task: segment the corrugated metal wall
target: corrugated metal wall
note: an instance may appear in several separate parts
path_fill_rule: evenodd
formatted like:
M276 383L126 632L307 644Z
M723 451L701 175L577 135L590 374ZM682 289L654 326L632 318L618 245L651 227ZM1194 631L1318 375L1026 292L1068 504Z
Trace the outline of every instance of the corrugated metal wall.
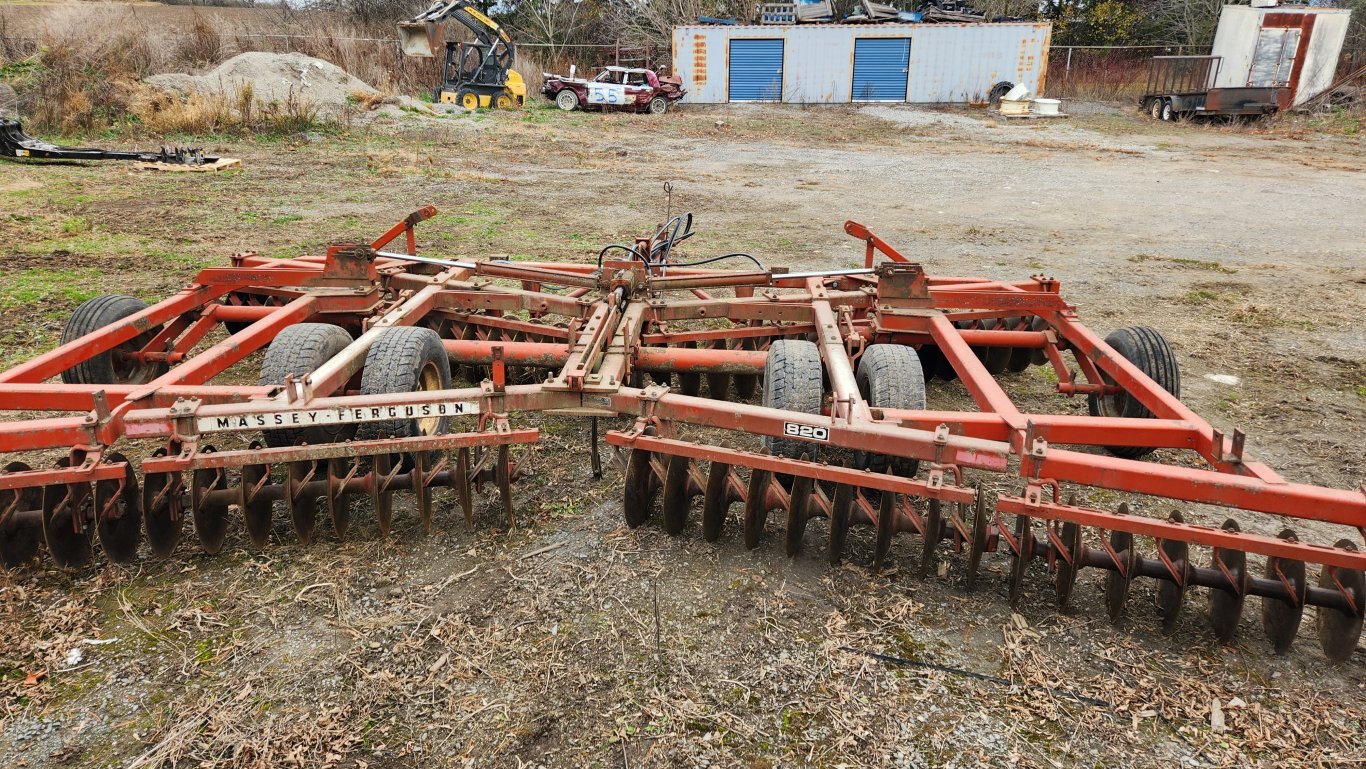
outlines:
M863 98L855 92L854 58L858 40L910 40L904 100L915 103L985 102L992 85L1003 80L1027 85L1035 94L1043 91L1051 29L1048 23L1005 23L997 24L910 24L750 26L683 26L674 29L673 62L689 93L685 100L696 103L721 103L736 100L731 92L733 41L756 39L782 40L783 48L781 100L786 103L844 103ZM873 42L871 50L896 43ZM884 73L877 79L888 87Z

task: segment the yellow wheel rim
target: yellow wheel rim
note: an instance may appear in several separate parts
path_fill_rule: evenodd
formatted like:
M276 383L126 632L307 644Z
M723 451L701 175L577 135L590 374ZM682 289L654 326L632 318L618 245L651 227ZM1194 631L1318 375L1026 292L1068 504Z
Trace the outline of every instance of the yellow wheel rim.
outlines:
M472 110L478 108L479 104L479 97L473 93L465 93L462 98L462 105L464 108Z
M500 109L510 109L513 107L511 98L506 95L500 95L497 97L496 106Z
M417 392L423 392L442 390L442 385L440 373L435 363L428 362L420 372L417 384ZM440 416L416 420L420 435L432 435L436 433L440 425L441 420Z

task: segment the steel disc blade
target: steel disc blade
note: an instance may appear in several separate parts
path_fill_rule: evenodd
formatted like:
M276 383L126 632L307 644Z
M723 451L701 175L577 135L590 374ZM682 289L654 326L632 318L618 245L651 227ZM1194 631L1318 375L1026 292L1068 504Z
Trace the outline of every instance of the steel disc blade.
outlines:
M652 464L651 452L641 449L632 449L628 460L625 478L623 509L626 522L629 527L636 528L647 522L652 514L654 498L657 491ZM648 427L645 434L652 435L654 429Z
M380 454L373 457L372 474L372 503L376 514L377 524L383 537L388 537L392 524L392 501L393 493L388 487L388 477L393 469L393 460L390 455Z
M686 524L690 500L688 493L688 486L690 461L686 456L672 455L667 458L667 467L663 490L662 511L663 527L666 533L676 536L682 532Z
M56 484L43 487L42 495L43 531L48 550L54 561L61 567L78 568L89 563L93 555L90 527L92 498L90 484ZM58 467L70 467L70 461L64 458L58 461Z
M229 504L220 500L215 502L211 498L211 492L227 489L226 471L221 469L197 469L190 474L190 502L195 533L202 547L207 553L215 554L221 551L226 535ZM204 453L211 453L215 450L209 445L200 450Z
M0 562L7 568L17 568L35 556L44 539L43 528L38 517L22 515L34 511L40 511L42 507L42 488L29 487L20 489L0 490ZM10 462L4 468L4 473L30 472L31 467L22 462Z
M706 375L707 384L709 397L716 400L729 400L729 391L731 378L729 374L723 373L712 373Z
M310 543L316 526L317 510L317 496L304 492L300 487L311 480L316 472L316 463L311 461L289 462L287 468L287 484L285 498L295 533L301 543L306 545Z
M1189 579L1188 554L1188 545L1185 541L1163 540L1158 545L1168 559L1176 568L1181 580L1179 584L1165 579L1159 581L1156 593L1156 604L1162 621L1163 633L1170 636L1175 630L1184 602L1184 597ZM1178 523L1184 522L1179 510L1173 512L1168 520Z
M851 509L854 501L854 488L847 484L838 484L835 489L831 505L828 551L828 560L831 565L840 565L848 533Z
M506 445L500 445L498 449L498 458L496 472L496 479L501 503L509 530L517 529L511 487L512 470L510 458L510 448Z
M1031 348L1021 347L1008 348L1010 351L1006 368L1013 373L1020 373L1029 367L1031 360ZM1016 330L1022 319L1017 317L1006 318L1001 327L1008 330Z
M703 534L704 540L711 542L717 541L722 534L730 504L729 478L730 466L713 460L709 467L702 514Z
M942 501L932 498L928 502L928 507L924 522L925 528L922 544L922 550L918 573L922 577L928 576L934 561L934 552L941 536L942 518Z
M1060 557L1056 563L1055 588L1060 610L1066 610L1069 606L1080 567L1080 560L1083 554L1081 528L1077 523L1065 522L1062 527L1061 538L1071 558L1070 562Z
M886 563L895 529L895 511L898 495L892 492L883 490L879 502L873 565L874 571L882 571Z
M118 563L127 563L135 559L142 535L141 499L135 473L131 466L125 465L125 478L98 480L94 487L94 511L96 515L96 529L102 548L111 560ZM105 457L110 462L127 462L123 455L111 453Z
M968 591L974 589L982 556L985 551L988 537L988 528L989 522L983 493L979 487L975 487L974 520L968 559L965 584Z
M1243 551L1221 548L1215 548L1213 552L1214 568L1218 569L1220 563L1232 578L1234 590L1212 589L1210 596L1209 621L1219 642L1226 644L1231 643L1236 633L1243 609L1248 583L1246 568L1246 555ZM1228 518L1221 527L1225 530L1235 532L1240 530L1236 521Z
M271 519L273 503L253 495L255 487L268 478L269 468L263 465L244 465L240 472L241 484L240 488L241 498L239 503L250 541L258 549L265 547L268 542L272 527Z
M735 391L740 400L746 401L752 398L758 389L759 375L736 374L733 378ZM732 342L730 346L737 349L753 351L757 348L753 340L748 338Z
M1345 663L1356 650L1363 628L1363 611L1366 607L1366 581L1362 571L1324 566L1320 574L1318 586L1335 590L1341 589L1352 592L1357 608L1356 613L1349 613L1338 609L1320 606L1316 611L1316 623L1319 640L1326 657L1335 664ZM1335 543L1335 547L1356 551L1356 546L1350 540L1342 539Z
M1029 517L1020 514L1016 520L1015 534L1020 547L1021 552L1017 554L1012 565L1009 589L1009 602L1012 607L1017 607L1023 592L1024 579L1032 554L1033 538L1031 521Z
M427 481L427 473L432 461L432 453L426 452L419 452L411 455L411 460L409 464L411 476L411 489L415 497L415 506L418 512L420 523L425 534L430 534L432 530L433 517L431 491Z
M333 458L326 461L328 487L329 491L326 499L328 514L335 534L339 540L345 540L348 533L351 514L351 501L343 487L344 481L351 472L352 462L342 458Z
M1034 365L1042 365L1048 362L1047 352L1043 348L1030 348L1030 362ZM1030 323L1030 329L1037 332L1048 330L1048 323L1041 317L1035 316Z
M754 549L758 547L767 517L767 493L772 473L764 470L752 469L745 500L744 521L744 541L746 549Z
M1305 564L1301 561L1272 557L1267 557L1265 575L1268 579L1287 582L1292 593L1298 600L1282 600L1266 597L1262 598L1262 612L1263 626L1276 654L1284 654L1289 650L1298 631L1303 612L1303 601L1307 586ZM1278 535L1281 539L1294 541L1296 537L1294 531L1286 528Z
M181 493L183 482L179 473L146 473L143 484L142 505L145 532L152 554L157 557L166 557L174 550L182 535L183 517ZM166 449L157 449L152 456L157 457L166 456Z
M472 480L470 476L470 452L468 448L462 447L457 451L456 466L453 473L453 481L464 517L469 531L473 531L474 527Z
M696 396L700 394L701 389L702 375L697 373L686 373L680 372L678 375L680 392L684 395L691 396ZM680 346L687 348L696 348L696 342L687 342Z
M814 482L810 477L794 477L791 490L785 535L785 552L790 557L794 556L800 551L807 524Z
M1124 611L1136 561L1133 549L1133 537L1131 533L1119 531L1112 531L1109 540L1111 547L1119 557L1125 573L1111 570L1107 572L1105 588L1106 603L1109 617L1112 623L1119 621ZM1127 511L1127 506L1122 506L1123 510Z

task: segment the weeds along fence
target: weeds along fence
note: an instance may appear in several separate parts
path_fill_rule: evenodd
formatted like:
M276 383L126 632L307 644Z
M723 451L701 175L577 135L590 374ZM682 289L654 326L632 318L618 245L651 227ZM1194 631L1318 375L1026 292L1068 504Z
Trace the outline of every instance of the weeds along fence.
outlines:
M1045 94L1057 98L1121 101L1136 100L1143 94L1152 57L1162 55L1203 55L1209 53L1209 46L1175 45L1171 46L1054 46L1050 48Z

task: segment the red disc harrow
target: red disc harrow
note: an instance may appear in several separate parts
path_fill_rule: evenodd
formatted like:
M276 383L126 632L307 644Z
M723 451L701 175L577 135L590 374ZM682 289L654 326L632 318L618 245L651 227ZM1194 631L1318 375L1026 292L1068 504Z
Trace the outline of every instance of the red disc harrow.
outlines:
M811 518L826 518L828 559L839 562L851 526L873 529L875 569L889 564L894 534L916 534L915 562L923 574L947 548L960 553L969 589L985 552L1010 557L1009 595L1017 602L1035 561L1045 566L1064 608L1082 569L1101 570L1110 615L1119 618L1135 577L1156 579L1156 608L1171 631L1193 586L1209 588L1209 621L1221 641L1233 639L1247 596L1259 596L1264 627L1277 653L1289 648L1310 605L1325 656L1340 663L1354 654L1362 628L1366 490L1346 491L1288 482L1244 453L1244 435L1220 433L1180 402L1177 360L1162 335L1147 327L1124 328L1102 338L1081 324L1054 280L1040 275L1018 282L930 275L856 222L844 229L867 245L865 268L796 273L767 268L744 253L689 263L677 256L691 231L691 216L675 218L652 237L603 249L597 264L448 260L417 257L413 226L436 213L429 206L369 244L332 246L324 256L277 259L240 253L230 267L205 269L179 294L149 307L132 297L102 296L77 308L58 348L0 374L0 409L22 413L0 425L0 560L13 569L45 550L61 568L89 564L96 538L112 562L135 560L144 540L155 557L173 552L189 518L204 550L222 549L231 522L240 518L253 545L264 547L282 510L303 542L318 536L317 517L325 511L335 537L345 536L353 515L369 509L387 534L398 494L410 495L424 527L454 503L472 526L477 490L496 490L495 509L512 527L516 446L537 442L538 430L515 425L521 412L578 415L592 420L594 473L599 475L598 418L634 417L631 427L604 435L625 459L624 517L638 527L658 513L667 532L681 533L696 513L708 541L736 526L755 548L777 519L787 553L797 554ZM1337 525L1343 534L1332 542L1304 542L1280 523L1278 536L1186 522L1179 511L1149 516L1125 503L1106 511L1075 503L1070 486L1134 494L1146 510L1193 503ZM1090 416L1023 413L1006 392L1012 373L1048 366L1060 395L1087 397ZM976 410L929 409L927 383L960 379ZM39 451L64 450L53 467L30 467ZM264 350L259 373L236 365ZM742 271L710 268L722 260L746 260ZM383 250L402 237L406 254Z

